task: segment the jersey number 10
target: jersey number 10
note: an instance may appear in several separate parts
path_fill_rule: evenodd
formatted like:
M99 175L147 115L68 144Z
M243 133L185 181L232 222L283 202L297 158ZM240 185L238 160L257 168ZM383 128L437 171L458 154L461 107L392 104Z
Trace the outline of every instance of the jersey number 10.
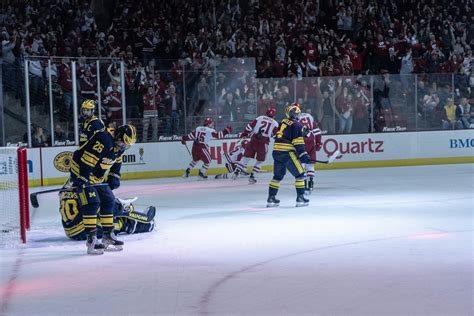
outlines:
M62 220L65 222L74 220L78 213L79 213L76 200L72 199L67 199L69 200L62 200L61 202L60 211L62 216Z

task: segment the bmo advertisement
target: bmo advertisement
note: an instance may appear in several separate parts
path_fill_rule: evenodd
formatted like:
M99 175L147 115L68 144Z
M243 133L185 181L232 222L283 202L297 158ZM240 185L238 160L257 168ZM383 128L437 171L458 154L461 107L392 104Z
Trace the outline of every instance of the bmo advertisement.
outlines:
M338 150L341 154L332 164L319 164L317 169L338 168L351 168L456 163L474 163L474 130L460 130L458 131L420 132L343 135L323 135L323 145L317 156L317 160L325 160ZM170 142L144 143L136 144L124 154L122 170L123 179L131 179L181 176L191 160L188 150L192 149L192 141L187 142L188 149L178 141ZM29 160L35 161L30 172L31 185L45 185L60 184L68 175L70 160L75 147L69 146L33 149L28 150ZM210 141L210 152L213 160L210 166L209 174L221 172L225 168L224 153L231 151L241 141L237 139L223 139ZM263 169L271 170L273 163L271 153L267 157ZM269 145L269 152L273 145Z

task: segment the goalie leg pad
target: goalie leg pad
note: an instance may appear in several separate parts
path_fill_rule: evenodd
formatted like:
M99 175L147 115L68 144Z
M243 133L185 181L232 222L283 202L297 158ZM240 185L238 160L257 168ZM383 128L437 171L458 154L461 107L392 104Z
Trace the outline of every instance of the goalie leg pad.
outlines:
M138 210L132 205L131 204L128 212L124 212L120 214L117 214L117 217L123 217L140 222L145 223L150 223L154 218L156 214L156 208L153 206L149 206L147 209L143 210Z
M149 223L144 223L128 219L124 219L125 221L125 225L123 231L124 233L129 234L145 233L153 230L155 225L155 221L153 220Z

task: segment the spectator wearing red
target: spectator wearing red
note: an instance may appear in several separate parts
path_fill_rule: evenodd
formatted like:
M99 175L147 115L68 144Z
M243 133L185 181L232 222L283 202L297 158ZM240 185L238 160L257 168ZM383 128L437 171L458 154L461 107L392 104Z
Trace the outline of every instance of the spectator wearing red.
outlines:
M365 98L360 90L356 92L355 97L353 101L353 127L352 131L358 133L366 133L370 131L370 123L368 114L370 103L367 98Z
M92 72L90 68L91 67L86 67L84 73L81 77L80 84L80 89L81 97L84 99L96 100L97 80L92 76Z
M339 113L339 134L346 133L350 133L352 129L353 120L352 115L353 108L352 101L352 96L349 91L347 86L342 89L342 93L336 98L336 107Z
M71 69L69 65L65 59L61 63L58 68L59 72L59 77L58 82L63 92L63 106L60 111L61 111L61 117L65 118L69 117L72 112L72 82Z
M122 96L121 89L117 81L113 80L110 85L107 89L104 94L105 98L104 97L103 103L108 114L109 119L113 121L119 121L122 117Z
M154 90L152 86L148 87L147 92L143 97L143 118L142 122L143 126L143 142L148 142L148 131L151 124L152 127L151 133L152 135L151 140L155 142L157 141L158 131L158 105L161 101L160 97L156 90Z

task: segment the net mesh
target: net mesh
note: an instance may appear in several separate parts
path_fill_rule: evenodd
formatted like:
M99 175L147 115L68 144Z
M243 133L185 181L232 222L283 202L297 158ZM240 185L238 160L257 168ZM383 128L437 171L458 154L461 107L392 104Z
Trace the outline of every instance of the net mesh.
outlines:
M17 148L0 147L0 247L18 244L20 237L20 212L19 191L18 168Z

